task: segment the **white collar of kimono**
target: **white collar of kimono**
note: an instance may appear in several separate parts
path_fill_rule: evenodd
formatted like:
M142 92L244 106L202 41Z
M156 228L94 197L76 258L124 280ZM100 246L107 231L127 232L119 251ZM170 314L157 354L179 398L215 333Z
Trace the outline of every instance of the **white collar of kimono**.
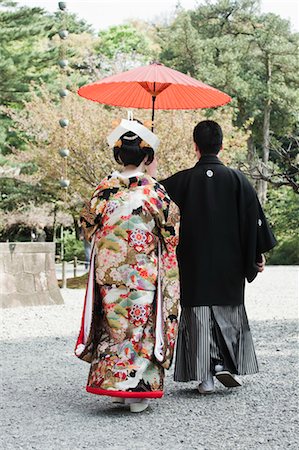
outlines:
M122 135L129 131L133 132L137 135L154 149L155 151L158 147L160 142L157 136L146 127L138 122L134 120L130 120L122 119L121 123L113 130L107 138L108 143L111 148L113 148L115 144L119 139Z
M128 174L124 174L118 171L114 171L112 174L112 177L115 178L119 177L125 179L127 179L133 177L140 177L144 175L144 172L138 171L132 172Z

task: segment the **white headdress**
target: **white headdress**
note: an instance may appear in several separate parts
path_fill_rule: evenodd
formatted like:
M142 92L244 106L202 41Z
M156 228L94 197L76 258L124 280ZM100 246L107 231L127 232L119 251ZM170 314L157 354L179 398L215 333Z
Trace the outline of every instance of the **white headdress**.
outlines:
M113 130L107 138L108 144L112 149L121 136L129 131L137 134L131 138L125 138L129 140L134 139L138 136L152 148L155 150L157 149L160 142L157 136L146 127L135 120L130 120L122 119L121 123Z

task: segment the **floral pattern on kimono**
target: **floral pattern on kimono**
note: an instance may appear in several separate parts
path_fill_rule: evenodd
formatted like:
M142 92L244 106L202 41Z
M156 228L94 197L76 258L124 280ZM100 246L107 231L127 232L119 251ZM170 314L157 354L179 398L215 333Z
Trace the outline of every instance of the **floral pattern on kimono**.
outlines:
M112 395L158 397L163 395L164 368L169 368L172 361L177 330L177 312L179 296L179 282L176 249L178 242L177 228L179 221L177 207L169 198L164 188L148 175L126 178L116 172L102 181L81 214L81 221L86 235L89 239L94 238L95 252L95 275L98 291L95 296L91 330L83 352L77 356L91 363L91 367L86 390L94 393ZM159 361L154 357L156 309L156 297L158 278L158 265L160 265L161 286L163 297L163 360ZM158 252L159 244L161 249L159 259ZM79 336L77 346L82 343Z

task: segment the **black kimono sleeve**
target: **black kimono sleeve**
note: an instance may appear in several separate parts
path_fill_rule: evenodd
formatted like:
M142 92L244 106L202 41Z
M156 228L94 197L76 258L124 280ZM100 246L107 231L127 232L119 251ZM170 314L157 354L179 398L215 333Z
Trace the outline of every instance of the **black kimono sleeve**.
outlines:
M183 183L183 177L180 176L180 173L177 173L164 180L160 181L160 182L165 188L169 196L174 203L181 208L182 204L183 194L184 190Z
M246 209L243 219L243 224L241 232L243 240L243 247L245 255L245 275L248 282L252 282L258 273L257 262L261 261L261 255L270 250L276 245L276 240L270 228L257 196L255 193L255 197L251 203Z

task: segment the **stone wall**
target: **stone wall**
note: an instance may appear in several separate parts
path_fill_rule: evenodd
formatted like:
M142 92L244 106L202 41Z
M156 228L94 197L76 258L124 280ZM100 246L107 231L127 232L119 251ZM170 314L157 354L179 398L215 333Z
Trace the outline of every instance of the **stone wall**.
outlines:
M55 244L46 242L42 243L36 242L23 242L21 243L0 243L0 284L1 288L0 301L0 306L5 308L9 307L60 304L64 303L60 291L56 278L54 257L55 253Z

